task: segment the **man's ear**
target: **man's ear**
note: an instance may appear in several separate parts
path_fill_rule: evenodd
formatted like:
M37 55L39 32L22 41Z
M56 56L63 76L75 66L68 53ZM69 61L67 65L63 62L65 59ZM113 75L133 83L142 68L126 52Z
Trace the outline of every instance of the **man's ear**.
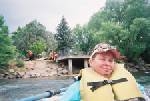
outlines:
M92 65L92 61L93 61L91 57L89 60L89 65L91 66Z

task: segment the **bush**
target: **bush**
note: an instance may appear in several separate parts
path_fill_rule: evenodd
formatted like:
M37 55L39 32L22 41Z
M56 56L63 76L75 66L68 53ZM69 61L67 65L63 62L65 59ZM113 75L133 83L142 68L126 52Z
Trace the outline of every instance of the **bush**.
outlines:
M16 65L18 67L24 67L24 63L23 60L18 59L18 60L15 61L17 62Z

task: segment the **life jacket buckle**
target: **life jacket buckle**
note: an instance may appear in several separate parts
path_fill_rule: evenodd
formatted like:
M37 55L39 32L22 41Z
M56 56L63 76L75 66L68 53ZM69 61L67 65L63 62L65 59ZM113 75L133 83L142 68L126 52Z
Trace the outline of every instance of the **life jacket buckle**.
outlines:
M113 81L111 80L104 80L103 83L103 84L107 85L105 84L113 84Z

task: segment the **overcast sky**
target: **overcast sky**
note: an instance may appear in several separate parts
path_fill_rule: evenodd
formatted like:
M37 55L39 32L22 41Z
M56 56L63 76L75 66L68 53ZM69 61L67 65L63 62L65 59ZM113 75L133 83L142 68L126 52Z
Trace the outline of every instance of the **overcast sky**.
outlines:
M36 20L45 26L48 31L55 32L56 30L57 25L59 24L62 17L63 16L65 17L70 27L72 28L77 24L83 25L87 23L92 15L96 12L101 8L104 7L105 3L106 0L0 0L0 15L4 16L5 21L8 27L10 32L15 31L18 27L19 26L23 27L24 26L30 22L34 20Z

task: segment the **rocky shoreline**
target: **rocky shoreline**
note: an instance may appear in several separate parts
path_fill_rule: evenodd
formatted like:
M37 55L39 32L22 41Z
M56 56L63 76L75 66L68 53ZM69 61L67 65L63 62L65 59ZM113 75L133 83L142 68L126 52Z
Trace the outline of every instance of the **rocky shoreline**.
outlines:
M68 73L68 71L64 68L59 67L56 63L49 60L34 60L32 61L24 61L24 65L25 64L23 68L19 68L17 67L10 68L6 71L3 70L4 72L0 74L0 79L16 79L23 78L21 79L30 78L41 78L45 77L58 76L67 75Z
M149 64L141 63L137 64L129 63L125 63L125 67L128 71L133 72L137 72L150 73L150 65Z
M25 64L23 68L20 68L16 67L10 68L6 71L7 70L3 70L3 73L1 69L0 78L1 79L18 79L23 78L21 79L30 78L39 78L55 76L62 76L67 75L69 74L67 69L65 68L60 67L58 64L52 61L48 60L35 60L31 61L24 61L24 65ZM129 69L128 70L128 71L133 72L139 72L150 73L150 65L147 65L143 62L138 63L140 64L126 63L125 64L125 68Z

